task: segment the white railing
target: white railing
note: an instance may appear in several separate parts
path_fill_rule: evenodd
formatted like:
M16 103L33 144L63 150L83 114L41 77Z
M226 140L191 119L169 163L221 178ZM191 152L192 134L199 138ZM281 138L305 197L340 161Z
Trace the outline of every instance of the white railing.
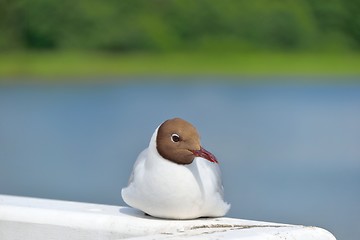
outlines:
M0 195L0 240L7 240L84 240L123 239L129 238L144 239L241 239L265 239L280 240L285 239L300 240L335 240L334 236L326 230L320 228L294 225L271 223L229 218L205 218L193 220L169 220L159 219L144 215L143 213L132 208L76 202L72 202Z

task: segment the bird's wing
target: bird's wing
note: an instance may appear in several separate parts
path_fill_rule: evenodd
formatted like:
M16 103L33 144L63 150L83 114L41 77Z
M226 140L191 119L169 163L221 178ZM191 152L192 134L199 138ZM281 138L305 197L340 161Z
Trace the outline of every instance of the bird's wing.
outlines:
M216 179L218 188L217 190L221 196L222 198L224 195L224 188L223 188L221 172L220 168L218 164L215 164L214 169L213 167L214 171L215 179Z
M144 166L144 165L146 158L148 150L148 148L147 148L141 152L138 157L134 164L132 172L129 179L128 184L129 185L133 182L136 174L139 174L139 172Z

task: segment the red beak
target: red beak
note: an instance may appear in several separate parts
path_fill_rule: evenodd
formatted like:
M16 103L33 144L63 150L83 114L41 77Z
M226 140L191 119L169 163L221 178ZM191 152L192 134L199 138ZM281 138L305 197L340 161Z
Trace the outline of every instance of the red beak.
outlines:
M214 163L218 163L218 162L215 156L211 153L202 147L200 147L200 150L191 150L191 151L195 156L204 158L205 159L209 161Z

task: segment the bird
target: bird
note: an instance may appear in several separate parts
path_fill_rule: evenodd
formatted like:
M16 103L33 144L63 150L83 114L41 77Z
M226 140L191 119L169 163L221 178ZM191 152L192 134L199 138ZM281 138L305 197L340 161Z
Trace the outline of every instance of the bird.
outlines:
M125 203L131 207L141 210L146 214L154 217L168 219L194 219L202 217L221 217L225 215L230 208L230 204L225 201L220 169L217 158L210 152L201 146L199 134L194 126L190 123L180 118L176 117L165 121L159 126L156 129L152 136L148 147L140 153L134 164L132 172L129 179L128 186L121 190L121 194Z

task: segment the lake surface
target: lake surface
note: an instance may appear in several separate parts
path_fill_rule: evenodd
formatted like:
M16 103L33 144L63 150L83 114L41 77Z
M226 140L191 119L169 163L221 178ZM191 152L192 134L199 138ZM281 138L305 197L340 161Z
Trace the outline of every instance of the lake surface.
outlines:
M360 84L307 85L303 84L238 84L231 80L220 82L206 82L191 78L171 83L164 83L155 79L122 84L116 82L99 84L29 85L0 86L0 194L8 194L120 205L124 205L120 195L121 188L125 186L138 153L146 147L155 128L164 120L177 116L184 118L194 124L200 132L203 145L217 156L223 173L226 200L233 205L228 216L249 219L318 226L328 229L339 239L357 240L360 232Z

